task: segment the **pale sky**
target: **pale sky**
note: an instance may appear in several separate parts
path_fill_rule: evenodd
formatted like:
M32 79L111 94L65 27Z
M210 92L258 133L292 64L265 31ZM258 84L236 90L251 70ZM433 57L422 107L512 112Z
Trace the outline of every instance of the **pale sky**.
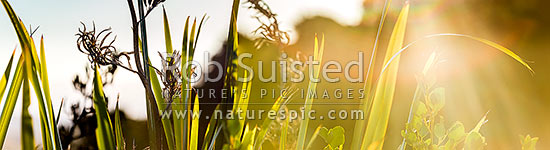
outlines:
M63 97L67 101L83 99L81 95L73 89L72 80L76 74L82 74L87 61L87 57L76 49L76 33L81 21L90 26L93 20L99 30L108 27L113 27L113 34L118 36L114 45L120 50L125 51L132 50L130 22L130 17L126 0L60 0L56 1L44 0L8 0L27 27L41 25L34 37L38 43L39 36L44 35L46 56L54 109L57 111L60 102ZM200 17L206 13L210 18L203 27L198 45L197 54L202 54L201 51L217 51L227 36L229 18L232 0L188 0L182 1L168 0L164 3L169 19L174 49L181 49L182 30L187 16ZM290 31L292 39L296 39L292 26L304 18L317 15L326 16L346 25L354 25L360 22L362 11L362 0L265 0L274 12L278 14L282 29ZM114 85L105 88L107 94L114 98L120 92L120 107L134 119L146 119L143 89L140 82L136 75L121 69L116 74ZM156 51L165 51L162 21L162 8L158 8L149 15L147 22L150 54L153 64L158 66L159 59ZM12 51L19 43L10 21L3 8L0 12L0 71L4 70ZM259 25L251 16L255 15L255 11L249 10L242 5L239 13L238 28L239 32L253 36L251 32ZM18 143L20 130L20 110L21 106L18 102L8 133L7 143ZM30 112L34 121L35 142L41 143L38 134L40 133L36 101L33 97ZM19 144L6 144L5 149L18 148ZM22 50L18 49L16 55L20 54ZM2 99L1 107L3 107L4 99ZM68 122L62 118L61 122Z

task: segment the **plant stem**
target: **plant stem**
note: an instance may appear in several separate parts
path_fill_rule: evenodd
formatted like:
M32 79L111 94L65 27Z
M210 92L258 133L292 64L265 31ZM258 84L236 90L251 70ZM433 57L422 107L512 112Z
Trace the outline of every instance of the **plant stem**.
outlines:
M139 29L138 27L139 23L136 16L136 12L132 0L128 0L129 9L132 20L133 40L134 52L134 56L138 75L145 89L147 108L147 123L149 138L150 149L156 150L160 150L164 144L163 141L164 141L163 128L162 126L158 126L161 122L157 104L156 103L149 80L147 57L148 56L145 49L146 48L146 44L143 46L144 50L142 54L144 55L144 63L142 66L140 57L139 36ZM140 16L143 16L143 0L138 0L138 5L140 13ZM145 23L143 22L141 23L142 29L145 29Z

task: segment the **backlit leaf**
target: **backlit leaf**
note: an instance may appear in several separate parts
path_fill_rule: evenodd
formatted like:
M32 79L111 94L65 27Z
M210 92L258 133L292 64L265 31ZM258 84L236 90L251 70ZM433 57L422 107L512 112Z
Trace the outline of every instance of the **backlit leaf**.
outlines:
M0 99L2 98L9 79L11 73L11 69L14 56L15 52L15 50L14 50L6 68L2 77L0 80Z
M117 150L125 150L126 145L124 139L122 129L122 125L120 119L119 103L118 99L115 108L115 131Z
M155 97L159 112L170 111L168 110L163 110L167 108L167 103L163 97L162 93L162 89L160 85L159 78L158 80L157 73L153 70L155 70L153 67L149 66L150 75L150 79L152 87L153 92ZM170 150L175 148L174 141L173 130L171 120L168 118L161 118L161 120L166 138L168 146Z
M114 150L116 145L114 137L114 133L112 129L111 120L109 116L109 113L107 109L107 104L105 100L103 89L103 83L100 76L97 65L95 65L94 86L93 96L94 106L96 113L97 126L96 131L96 137L99 150Z
M11 119L19 93L21 89L23 78L23 67L22 69L23 62L23 58L20 58L17 66L15 72L14 77L9 89L8 94L4 103L3 111L2 111L0 119L0 148L3 147L7 133L8 128L11 121Z
M199 104L199 96L195 96L195 99L193 105L193 115L191 119L192 119L191 133L190 142L190 149L195 150L197 150L198 146L198 136L199 122L200 117L197 115L194 114L199 114L199 109L200 111Z
M371 145L376 142L379 142L377 149L382 149L383 144L387 129L388 122L394 94L399 62L399 57L397 57L392 65L389 66L386 72L382 72L378 80L371 110L368 119L368 123L362 145L362 149L367 149L367 146ZM404 39L409 9L409 4L407 3L403 8L400 13L393 30L390 39L384 61L384 65L391 60L392 56L398 52L402 47Z

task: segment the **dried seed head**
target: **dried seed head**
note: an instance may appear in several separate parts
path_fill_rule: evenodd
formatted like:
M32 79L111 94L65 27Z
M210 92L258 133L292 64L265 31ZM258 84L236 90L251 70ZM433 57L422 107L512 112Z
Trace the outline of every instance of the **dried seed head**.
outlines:
M75 35L78 37L77 42L77 47L79 51L87 55L90 63L95 64L102 66L112 66L116 68L116 66L121 66L120 58L123 56L128 60L130 59L129 54L132 54L132 52L118 52L116 48L112 45L116 39L116 35L112 40L108 41L109 37L112 33L110 28L105 29L98 33L96 31L95 23L93 23L93 28L90 30L87 29L85 24L81 22L84 28L79 28L79 32ZM93 68L96 65L92 65Z
M254 33L262 35L263 38L258 39L254 45L258 48L262 47L265 43L274 43L281 47L284 47L288 45L290 41L289 33L285 31L281 31L279 27L279 23L276 17L276 14L272 12L268 5L264 1L260 0L248 0L247 3L250 4L249 9L253 9L257 11L258 15L254 16L262 25L256 29Z
M171 103L173 98L180 96L181 92L181 72L180 70L181 56L178 51L175 51L171 54L167 54L166 59L159 51L159 53L161 60L162 67L160 70L156 68L156 71L160 76L162 82L164 86L163 91L163 96L165 100L165 102L170 103Z

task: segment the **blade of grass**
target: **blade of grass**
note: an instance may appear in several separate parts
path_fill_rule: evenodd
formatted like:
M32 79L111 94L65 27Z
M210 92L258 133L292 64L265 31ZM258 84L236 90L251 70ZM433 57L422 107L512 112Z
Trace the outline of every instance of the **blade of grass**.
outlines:
M7 133L8 128L11 121L11 117L12 117L16 102L17 99L22 85L23 77L23 57L20 57L18 64L16 68L13 80L11 83L5 102L0 118L0 148L2 148L4 144Z
M33 150L34 148L34 141L32 119L28 110L28 109L30 105L30 87L29 82L27 79L27 74L25 70L23 70L23 80L24 78L23 85L23 89L22 93L23 99L22 104L21 135L21 139L22 149L25 150Z
M170 33L170 29L169 25L165 8L163 6L163 19L164 29L165 41L166 47L166 51L168 54L172 54L173 51L171 37Z
M38 73L38 76L41 81L42 70L41 63L41 62L39 58L38 59L37 51L37 47L36 49L34 38L30 37L31 36L27 33L25 33L26 38L30 39L28 45L30 45L30 54L31 54L33 70ZM20 26L24 26L23 22L19 21L19 23L22 25ZM41 47L43 44L42 42L42 44ZM25 28L24 30L26 30Z
M381 72L385 72L388 67L393 61L396 58L402 54L405 50L421 41L437 37L442 37L446 36L453 37L460 37L474 40L488 45L502 52L511 57L515 60L520 63L529 70L532 75L536 74L535 73L533 69L529 66L527 62L507 48L494 42L481 38L468 35L459 34L453 33L443 33L439 34L433 34L425 36L422 38L414 41L408 44L401 49L391 57L390 61L386 62Z
M189 29L189 21L190 17L188 16L185 23L184 28L183 38L182 45L182 57L185 57L181 59L184 60L189 61L188 59L189 51L188 42L189 44L189 39L188 35ZM182 66L183 68L185 63L183 60L182 62Z
M232 78L234 72L233 68L233 64L238 47L238 40L237 23L240 0L233 0L231 12L231 16L230 20L227 40L227 44L225 48L225 64L226 68L223 74L224 82L223 88L224 90L233 92L234 84L233 86L234 81ZM231 141L233 137L229 137L234 135L231 129L230 125L229 121L220 121L218 126L224 129L224 134L223 134L225 138L220 140ZM234 94L227 94L230 96L222 98L221 103L224 103L220 109L222 112L221 116L225 115L226 111L229 110L230 105L225 105L225 103L234 103L235 99ZM224 146L222 148L229 148L229 145L225 144L219 144ZM220 132L216 132L215 139ZM235 141L239 141L239 139Z
M187 30L189 30L188 26L189 20L189 16L186 22L184 34L184 49L186 49L186 58L187 62L189 62L193 61L194 53L196 49L196 41L198 37L198 33L195 38L195 35L197 23L195 18L191 27L190 31ZM190 148L194 146L189 144L193 143L192 142L191 139L194 138L198 138L192 136L192 131L188 131L188 126L192 128L193 120L188 119L193 116L189 113L187 113L187 116L184 123L185 123L185 139L187 143L186 144L187 148ZM189 104L191 103L192 99L191 95L192 91L191 92L192 87L191 82L187 81L185 81L186 86L185 93L186 91L185 110L190 113L192 108ZM194 72L194 68L188 67L189 68L183 68L188 78L191 78ZM200 32L200 28L199 27L198 32ZM195 145L196 148L199 145ZM181 66L185 67L185 65Z
M195 114L199 113L200 110L199 105L199 101L198 97L200 96L195 96L195 99L193 105L193 112L191 128L190 146L190 149L193 150L197 150L198 146L198 133L199 121L200 117L195 115Z
M279 150L284 150L286 149L285 145L286 147L287 134L288 130L289 122L290 117L286 117L284 121L283 122L282 129L281 127L280 138L281 136L279 144ZM287 112L289 112L287 108L285 108L285 114L290 114Z
M195 49L194 45L195 37L196 22L196 17L193 21L193 22L190 33L189 38L189 44L188 42L189 46L188 45L189 49L189 54L191 54L187 57L189 57L189 60L193 60Z
M55 137L50 136L53 129L48 126L49 120L53 119L53 115L49 118L46 111L46 107L44 103L44 98L40 84L38 76L35 71L41 73L41 66L39 62L33 40L29 35L25 27L21 21L17 16L10 5L7 1L3 0L2 3L8 14L13 25L21 45L23 52L23 56L25 68L28 79L32 84L38 100L42 135L48 139L43 138L44 149L59 149L54 145L52 141Z
M366 149L372 144L378 142L380 143L377 149L382 149L383 144L386 132L394 94L395 90L395 85L397 76L398 68L398 64L399 58L395 58L395 63L391 65L388 72L381 73L376 88L371 111L368 118L368 122L366 130L361 149ZM409 8L408 2L403 8L400 13L393 30L390 39L384 61L384 63L390 61L392 55L398 52L399 49L401 49L403 44L406 26Z
M162 112L164 111L160 110L166 108L166 104L162 95L162 89L160 85L159 80L156 73L153 67L149 66L150 75L151 79L149 79L153 82L151 82L156 101L157 105L159 109L157 111ZM164 131L169 149L171 150L175 148L174 141L173 130L172 126L171 121L168 117L168 119L164 118L161 118L161 121L164 128ZM169 110L163 110L167 112Z
M193 131L188 129L190 126L192 130L196 125L193 125L194 118L190 118L192 117L190 113L192 108L189 104L191 104L192 98L191 93L192 86L190 82L184 78L184 84L181 85L186 87L181 89L185 91L186 95L184 102L184 106L183 110L185 110L187 115L183 121L183 125L184 141L182 141L186 144L182 145L188 149L192 149L192 147L198 147L197 143L192 143L198 141L196 136L192 136ZM186 59L185 57L186 62L192 62L194 54L195 47L193 45L194 36L196 24L196 18L194 21L191 28L191 31L189 31L189 16L186 21L184 32L184 37L182 45L184 50L186 54ZM191 67L188 67L182 64L182 69L189 80L191 79L193 72Z
M198 41L201 29L204 22L205 21L207 20L206 15L207 14L204 14L199 24L197 31L196 38L194 39L196 39L193 47L196 48L197 46Z
M43 94L42 87L39 80L40 80L39 76L35 70L39 70L37 69L42 67L38 66L34 66L39 63L32 63L38 61L38 60L33 59L32 52L35 51L33 44L33 39L28 37L28 33L26 38L30 38L30 42L25 44L31 46L22 46L25 47L29 47L32 49L23 49L23 56L25 60L25 67L24 68L27 74L28 79L31 83L33 87L38 103L41 129L43 138L43 142L45 146L45 149L55 149L56 147L53 142L54 138L52 131L53 130L50 125L50 121L51 119L48 114L45 102L45 95Z
M123 135L121 122L120 120L119 103L118 98L117 101L115 109L115 130L117 150L123 150L127 149L125 148L126 146Z
M99 150L114 150L115 148L114 134L112 128L110 116L109 116L103 90L103 86L100 74L97 65L95 65L94 86L93 97L94 103L94 107L96 111L97 128L96 129L96 137Z
M169 145L170 148L174 147L176 149L183 149L183 129L182 122L180 118L179 119L176 112L173 117L173 121L174 125L173 128L173 132L165 126L165 133L167 137ZM163 20L164 26L165 42L167 55L172 55L173 51L173 48L171 38L170 29L168 19L165 8L163 6ZM172 110L177 111L182 111L181 98L175 98L175 104L171 106ZM161 105L159 105L159 108L166 108ZM169 143L172 141L174 142L173 146ZM170 130L170 133L166 133L167 130ZM167 61L168 60L172 59L167 57ZM163 120L164 125L166 121ZM172 135L167 135L170 134Z
M44 92L46 101L46 105L48 109L49 123L51 129L53 134L54 142L54 146L57 150L61 149L61 143L59 133L57 128L57 124L56 120L57 120L54 115L53 105L52 103L49 85L49 81L48 76L47 67L45 55L44 44L44 39L45 38L41 37L40 46L40 65L41 74L42 88Z
M309 120L309 116L305 116L302 121L300 125L298 138L297 149L304 149L308 126ZM304 108L305 106L304 112L310 112L312 108L313 100L313 96L312 94L316 91L317 83L317 82L311 80L309 81L307 97L306 98ZM324 34L322 37L321 41L321 45L319 48L319 43L316 34L315 38L314 59L314 61L316 61L320 63L318 64L322 63L322 60L324 48ZM314 67L312 71L313 77L313 79L318 79L320 69L320 65Z
M220 121L218 121L218 123L215 129L212 139L208 148L208 150L213 150L216 146L215 144L220 141L221 141L218 137L220 134L223 128L225 128L225 124ZM220 145L222 144L224 143L220 143Z
M238 47L238 38L237 23L240 0L233 0L230 23L229 24L229 28L227 40L227 45L225 55L226 59L225 66L226 66L224 74L224 89L228 91L233 91L232 87L233 79L232 81L233 69L233 64L234 58L233 58L237 51ZM228 98L224 98L222 99L222 103L228 103L233 101L233 98L231 94ZM227 109L228 111L227 105L222 105L221 109L224 113Z
M308 150L312 147L314 142L317 138L319 134L320 130L322 127L322 125L319 125L314 132L312 136L312 137L308 143L307 148L306 146L306 150Z
M374 68L378 48L379 40L386 18L391 2L391 0L385 0L384 7L380 16L380 20L377 31L375 39L373 46L372 52L366 76L365 85L364 83L363 89L367 96L362 100L361 108L363 112L370 112L372 102L371 98L374 92L371 92L373 85ZM361 147L361 143L363 138L366 125L368 118L357 121L356 122L354 130L354 135L352 139L352 149L358 149Z
M480 130L483 124L484 126L485 122L486 124L488 120L487 119L487 114L489 113L488 111L476 125L474 128L474 129L471 130L470 133L475 132L480 132Z
M235 109L232 111L240 114L238 114L239 120L239 129L237 132L237 136L239 140L242 137L243 131L245 125L246 117L245 118L248 107L248 103L250 98L251 85L253 84L250 82L243 82L242 85L240 96L235 96L236 98L238 97L238 101L234 103ZM244 74L245 79L248 75L246 71ZM241 119L241 115L242 117L244 119Z
M208 146L211 145L211 141L212 141L215 130L217 125L217 121L218 121L217 117L211 117L209 123L207 127L206 133L202 147L203 150L208 150ZM220 106L218 103L215 110L219 110Z
M181 65L182 79L182 83L181 87L182 91L178 104L174 108L178 111L187 111L189 107L188 104L190 101L190 93L188 89L190 89L190 85L188 79L190 78L190 74L188 72L189 69L185 66L187 62L190 62L189 58L188 41L188 35L189 17L187 17L186 22L184 27L184 31L182 45ZM186 116L182 119L177 116L175 113L173 117L179 119L175 121L174 126L176 126L175 134L178 136L182 136L178 139L175 139L179 142L181 142L181 149L188 147L187 143L188 139L188 117ZM189 78L182 77L186 76Z
M61 102L58 110L56 119L56 123L59 123L59 120L62 108L63 108L64 103L64 99L61 99Z
M0 0L2 3L13 25L19 40L21 44L22 49L27 49L29 45L25 44L26 43L30 43L29 40L26 35L28 35L26 30L24 26L21 23L10 4L9 4L7 0Z
M6 87L11 73L11 69L14 56L15 52L15 48L14 50L6 68L2 77L0 80L0 99L2 98Z
M29 38L26 29L22 23L13 10L10 4L5 0L1 0L2 3L5 9L9 16L15 31L17 35L23 51L24 54L25 50L29 49L30 47L29 43L32 43ZM24 55L22 54L19 61L20 61L20 63L25 59ZM18 64L18 68L20 64L19 63ZM21 65L25 65L23 64L21 64Z
M507 48L494 42L484 39L476 37L464 35L462 35L462 37L466 37L483 43L495 48L506 54L522 64L523 66L527 67L532 74L534 74L534 70L520 57Z
M52 129L49 125L51 119L48 115L47 110L45 104L44 95L42 91L42 87L40 84L40 76L36 73L41 71L41 67L36 55L36 49L34 45L34 41L29 35L22 22L18 19L14 19L14 26L20 39L20 41L24 41L26 43L21 43L23 50L24 65L23 69L25 70L27 79L31 82L38 102L40 121L41 131L43 139L43 144L46 149L56 149L55 143L53 142L54 138L52 135Z
M260 130L257 135L255 141L254 149L260 149L262 143L264 142L265 138L266 135L270 125L273 121L272 119L264 119L262 124ZM272 106L273 107L269 110L277 112L280 109L284 102L287 90L280 96L279 96Z
M415 107L418 107L414 104L418 103L420 96L424 91L422 88L423 88L423 86L419 80L421 80L417 78L418 83L415 89L415 90L411 104L411 105L409 108L409 112L407 122L407 124L411 123L412 120L414 115L414 111ZM437 53L433 52L425 64L422 72L422 76L426 76L429 69L433 67L433 66L436 62L436 54ZM404 150L406 146L406 140L404 137L401 144L398 148L398 150ZM408 133L408 130L405 130L405 133Z
M242 139L242 145L240 146L240 150L249 150L253 149L253 146L255 135L256 132L254 130L250 130L250 125L248 124L247 123L244 129L244 134L243 132L244 137Z

